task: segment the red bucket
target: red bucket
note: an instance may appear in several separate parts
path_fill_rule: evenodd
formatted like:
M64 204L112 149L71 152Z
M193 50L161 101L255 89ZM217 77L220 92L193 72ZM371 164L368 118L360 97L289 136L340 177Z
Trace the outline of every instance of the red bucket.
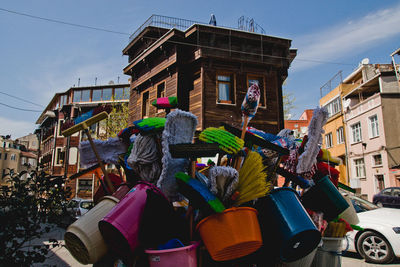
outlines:
M139 233L142 217L147 199L147 190L149 189L158 194L162 195L162 192L152 184L144 182L139 182L136 186L131 189L126 195L99 223L99 228L102 235L108 246L113 252L124 260L130 262L135 251L135 250L139 245Z

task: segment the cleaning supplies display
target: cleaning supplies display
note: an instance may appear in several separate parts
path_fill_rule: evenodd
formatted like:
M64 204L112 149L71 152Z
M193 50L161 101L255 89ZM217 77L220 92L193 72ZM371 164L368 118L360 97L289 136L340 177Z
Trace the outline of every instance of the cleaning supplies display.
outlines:
M97 205L68 228L65 238L66 246L73 256L82 264L99 263L105 255L122 261L125 266L272 266L276 265L309 267L318 254L325 261L340 261L340 256L330 258L320 254L321 236L328 247L329 238L341 238L357 224L357 216L337 188L338 172L333 166L342 163L320 147L322 128L328 115L324 108L317 108L314 112L308 135L301 140L295 139L291 130L285 128L278 133L268 133L246 125L256 114L260 99L260 88L254 82L248 89L242 105L242 129L234 127L232 122L207 124L203 118L201 128L194 114L177 109L177 97L163 97L153 101L153 107L166 110L157 114L166 118L152 117L134 121L130 126L120 131L118 137L104 141L94 140L82 143L80 153L89 169L81 172L86 175L92 172L102 191L96 194ZM82 116L83 121L75 124L69 134L78 129L87 131L86 122L105 118L106 114L96 116L92 113ZM119 175L109 172L110 167L104 168L104 163L112 163L122 167L117 170ZM277 188L278 173L285 178L284 187ZM104 178L98 173L101 168Z

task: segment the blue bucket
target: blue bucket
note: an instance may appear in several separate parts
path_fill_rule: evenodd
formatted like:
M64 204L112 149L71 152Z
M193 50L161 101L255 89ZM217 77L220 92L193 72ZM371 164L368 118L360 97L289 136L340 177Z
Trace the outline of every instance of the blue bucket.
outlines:
M313 222L299 200L296 192L292 189L287 187L283 187L274 190L264 198L260 200L259 220L263 236L264 244L270 244L276 248L275 252L280 259L285 262L295 261L304 257L312 252L318 245L321 239L321 235Z

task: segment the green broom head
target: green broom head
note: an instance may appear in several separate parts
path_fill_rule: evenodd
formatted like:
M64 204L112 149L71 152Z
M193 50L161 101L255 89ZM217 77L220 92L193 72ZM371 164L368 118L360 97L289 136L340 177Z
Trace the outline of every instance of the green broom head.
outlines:
M223 127L219 128L211 127L204 129L200 134L199 139L202 141L209 143L217 143L222 150L229 154L235 154L239 152L243 147L244 145L244 141L227 131L223 129Z
M139 120L133 122L134 125L139 131L144 133L159 132L163 131L165 125L166 119L167 118L155 117L149 117L151 118L147 118Z
M264 196L271 191L272 187L272 183L266 181L267 175L265 171L265 167L262 162L262 158L258 153L254 151L250 151L247 156L242 167L239 172L239 181L238 185L236 189L239 193L239 195L235 201L235 205L239 206L239 205Z
M211 192L207 187L197 180L192 178L188 175L182 172L177 172L175 176L177 180L179 188L179 192L185 196L195 208L205 211L205 213L215 213L215 212L219 213L225 210L225 208L221 201L213 194Z

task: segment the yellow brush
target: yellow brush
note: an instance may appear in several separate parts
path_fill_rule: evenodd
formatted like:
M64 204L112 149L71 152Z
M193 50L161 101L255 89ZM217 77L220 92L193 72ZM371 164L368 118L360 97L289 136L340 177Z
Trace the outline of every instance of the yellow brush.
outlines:
M265 167L262 162L262 157L256 152L250 151L246 158L242 167L239 172L239 181L238 185L236 189L240 193L235 201L235 205L237 206L249 201L265 196L272 188L272 184L270 182L266 182L266 176Z

